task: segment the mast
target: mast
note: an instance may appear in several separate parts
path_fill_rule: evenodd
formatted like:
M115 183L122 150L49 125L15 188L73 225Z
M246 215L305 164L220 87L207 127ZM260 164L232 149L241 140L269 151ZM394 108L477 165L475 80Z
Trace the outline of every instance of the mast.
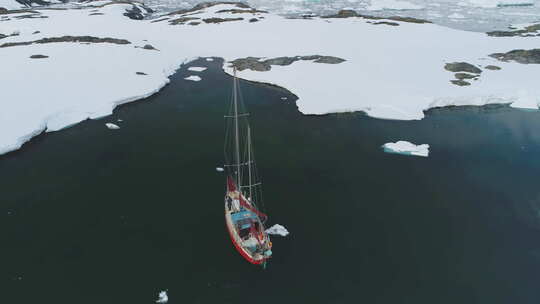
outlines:
M252 192L252 179L251 160L251 134L249 124L247 129L248 133L248 166L249 186L249 198L252 202L253 201Z
M241 181L240 160L240 156L239 133L239 120L238 111L237 90L237 86L236 69L234 66L233 70L234 74L233 85L233 95L234 109L235 131L235 152L237 172L237 183L238 189L241 194Z

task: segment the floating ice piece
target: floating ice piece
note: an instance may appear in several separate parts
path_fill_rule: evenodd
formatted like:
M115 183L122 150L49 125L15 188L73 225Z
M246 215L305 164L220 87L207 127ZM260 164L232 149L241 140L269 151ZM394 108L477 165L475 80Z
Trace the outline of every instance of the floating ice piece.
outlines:
M487 8L505 7L510 6L533 6L534 4L534 0L469 0L464 2L460 2L460 5L467 5L476 7Z
M286 236L290 233L289 232L284 226L277 224L276 224L271 227L267 229L266 228L266 233L268 234L275 235Z
M287 97L281 97L281 100L287 100Z
M214 60L213 58L205 58L207 59L205 60L210 62Z
M123 120L122 119L118 119L117 122L123 122Z
M191 71L197 72L201 72L207 69L206 67L189 67L188 70Z
M427 144L416 145L412 143L405 141L399 141L395 143L387 143L382 146L384 151L384 152L415 156L420 156L427 157L429 154L429 145Z
M121 128L117 125L113 123L106 123L106 125L105 123L106 127L113 130L119 129Z
M168 296L166 291L160 291L158 296L158 300L154 301L157 303L167 303L168 301Z
M220 167L216 167L216 171L219 172L224 172L224 168Z
M201 77L194 75L189 76L184 78L185 80L196 81L200 81L201 79Z

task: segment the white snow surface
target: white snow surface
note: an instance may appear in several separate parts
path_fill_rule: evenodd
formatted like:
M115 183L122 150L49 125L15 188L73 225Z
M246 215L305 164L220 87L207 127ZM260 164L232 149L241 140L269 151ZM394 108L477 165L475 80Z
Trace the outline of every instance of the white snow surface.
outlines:
M117 130L115 129L119 129L121 128L117 125L113 123L107 123L105 124L108 129Z
M429 154L429 145L427 144L416 145L410 142L406 141L398 141L394 143L387 143L382 146L385 152L401 154L405 155L420 156L427 157Z
M267 231L264 231L268 234L273 235L279 235L284 237L288 235L289 233L289 231L283 226L279 224L276 224L271 227L265 230Z
M461 31L432 24L416 24L399 22L399 26L372 25L362 18L330 19L315 18L311 20L291 19L268 13L259 22L249 23L250 15L239 21L216 24L171 25L166 21L132 20L122 15L132 4L116 3L99 8L83 5L80 9L58 10L38 10L45 18L3 19L0 33L5 35L18 31L20 35L3 38L0 43L32 41L46 37L81 36L109 37L129 40L131 44L93 43L52 43L0 48L2 93L0 99L0 154L18 149L25 142L44 131L57 131L89 118L93 119L110 115L116 106L152 95L168 83L168 78L178 67L200 57L221 57L225 59L224 71L232 75L229 61L250 56L265 58L316 54L340 57L347 61L339 64L323 64L310 61L298 61L288 66L272 66L271 71L261 72L246 70L238 72L238 76L248 80L273 84L286 88L299 97L296 104L303 114L324 114L338 112L363 111L371 117L408 120L423 119L425 109L453 105L482 105L492 103L506 103L516 107L537 109L540 101L540 88L537 79L540 74L540 65L499 62L487 55L497 52L538 48L540 37L490 37L483 33ZM466 88L449 83L455 76L443 68L446 62L464 61L480 66L492 64L502 67L499 71L484 70L479 79ZM217 13L218 10L234 8L230 5L216 5L191 16L229 18L239 16L229 13ZM50 56L41 60L28 59L34 53ZM149 43L160 51L140 48ZM136 71L146 71L147 77L136 76ZM105 14L89 16L96 12ZM351 39L354 35L363 39Z
M185 80L194 81L196 82L202 80L200 76L194 75L192 75L184 78Z
M204 67L189 67L188 69L189 71L200 72L204 71L208 68Z
M161 304L164 304L168 302L168 295L166 291L160 291L158 295L158 299L154 302Z

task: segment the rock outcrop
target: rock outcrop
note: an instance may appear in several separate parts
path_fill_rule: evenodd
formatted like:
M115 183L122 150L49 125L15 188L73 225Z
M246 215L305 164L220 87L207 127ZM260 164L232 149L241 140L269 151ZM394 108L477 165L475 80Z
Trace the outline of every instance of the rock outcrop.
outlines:
M13 42L1 44L0 48L29 45L34 44L43 44L52 43L67 42L90 43L110 43L123 45L132 43L129 41L124 39L108 38L110 37L102 38L90 36L63 36L61 37L57 37L45 38L33 41L19 42Z
M520 50L513 50L509 52L505 53L495 53L488 56L498 59L497 60L508 62L509 61L514 61L523 64L540 64L540 49L536 49L526 50L518 49Z
M240 71L248 69L255 71L267 71L271 70L272 65L286 66L291 64L297 61L304 60L311 60L316 63L334 64L338 64L343 62L346 60L344 59L332 56L311 55L309 56L281 57L274 58L263 60L261 62L261 58L253 57L249 57L237 59L231 62L232 66L236 67L236 69Z
M370 15L360 14L353 10L341 10L336 14L332 15L322 16L322 18L341 18L360 17L365 19L376 20L388 20L405 22L422 24L427 23L432 23L432 22L424 19L420 19L411 17L393 16L385 17L374 16Z
M464 62L455 62L451 63L447 63L444 68L449 71L454 72L466 72L474 74L478 74L483 73L481 69L471 64Z

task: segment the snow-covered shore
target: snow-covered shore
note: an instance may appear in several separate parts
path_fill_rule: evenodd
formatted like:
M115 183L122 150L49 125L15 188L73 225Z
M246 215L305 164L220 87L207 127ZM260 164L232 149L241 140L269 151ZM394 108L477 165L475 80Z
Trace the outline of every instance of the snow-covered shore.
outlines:
M0 81L1 85L0 106L0 154L15 150L32 137L43 132L57 131L86 119L108 116L116 106L152 95L169 82L168 78L179 66L199 57L223 57L227 62L252 56L269 59L286 56L332 56L346 60L336 64L318 63L314 60L298 60L289 65L272 65L271 70L262 72L246 69L238 73L240 78L279 85L299 96L297 104L303 114L323 114L337 112L362 111L373 117L392 119L421 119L428 108L452 105L481 105L491 103L508 103L515 107L538 108L540 92L536 77L540 74L540 65L499 61L487 55L519 49L532 49L538 46L540 37L490 37L486 34L460 31L431 24L421 24L392 20L374 20L362 17L334 18L291 19L230 4L220 4L195 11L163 16L153 20L133 20L124 15L138 5L97 1L81 5L78 9L56 10L35 10L31 12L3 13L0 31ZM445 64L454 62L467 62L481 69L481 74L472 76L478 80L464 79L471 85L461 86L451 83L458 75L445 69ZM501 70L486 69L487 65L497 65ZM32 55L44 55L48 58L32 59ZM226 62L225 71L231 73L231 69Z

